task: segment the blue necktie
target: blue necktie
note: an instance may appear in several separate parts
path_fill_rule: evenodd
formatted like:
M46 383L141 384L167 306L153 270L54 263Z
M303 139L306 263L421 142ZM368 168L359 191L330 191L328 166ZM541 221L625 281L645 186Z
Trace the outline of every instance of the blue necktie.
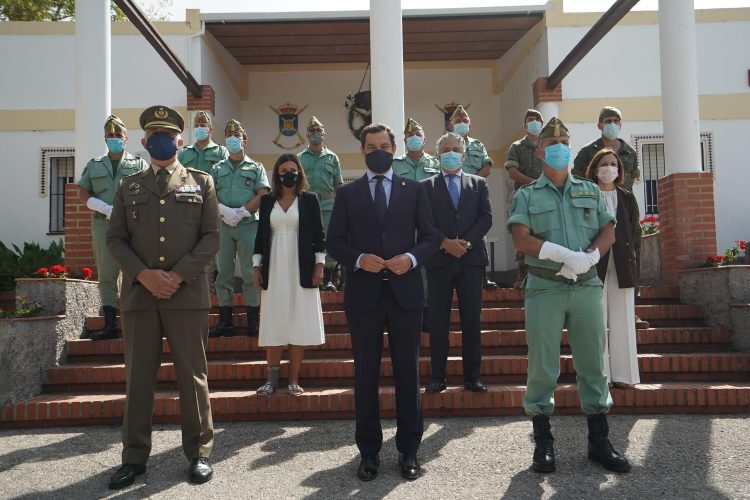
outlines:
M375 178L377 182L375 187L374 200L375 210L377 221L381 228L384 227L386 215L387 207L385 191L383 184L384 175L377 175Z
M448 174L448 188L451 200L453 205L456 210L458 210L459 198L459 191L458 187L456 183L457 176L454 174Z

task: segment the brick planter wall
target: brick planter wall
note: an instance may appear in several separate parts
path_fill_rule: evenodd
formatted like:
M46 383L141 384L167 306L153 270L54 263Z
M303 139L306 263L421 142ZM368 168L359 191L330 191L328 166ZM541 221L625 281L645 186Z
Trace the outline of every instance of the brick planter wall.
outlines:
M71 272L80 273L82 268L89 267L96 272L96 268L92 244L91 227L92 212L80 199L77 184L70 183L65 186L65 221L64 236L65 264Z

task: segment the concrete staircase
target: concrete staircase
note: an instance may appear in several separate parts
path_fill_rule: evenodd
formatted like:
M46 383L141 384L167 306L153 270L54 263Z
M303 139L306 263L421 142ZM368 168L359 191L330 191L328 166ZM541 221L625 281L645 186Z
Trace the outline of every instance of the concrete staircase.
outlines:
M750 413L750 355L733 351L727 330L704 326L700 306L678 304L679 290L673 287L646 287L638 300L637 314L651 326L638 331L639 363L642 383L634 388L612 389L615 413ZM272 396L257 396L254 390L266 380L264 351L257 347L257 339L244 336L247 324L241 295L235 296L235 324L238 336L208 340L208 372L214 420L254 420L352 418L354 414L354 365L351 355L351 342L342 308L343 293L322 293L327 342L308 349L301 371L301 383L307 392L298 397L288 395L285 387ZM448 367L448 391L423 396L425 416L498 415L521 415L527 364L523 313L523 290L501 289L484 291L482 380L490 389L483 395L462 390L461 341L457 310L453 310ZM95 342L85 339L69 341L67 363L48 370L44 395L2 409L0 427L28 427L118 423L121 419L124 401L123 341L119 340ZM156 422L179 422L175 372L168 345L165 339L163 362L159 372L154 417ZM580 411L570 350L564 334L561 361L561 376L556 395L558 413L576 413ZM395 415L395 397L386 334L380 396L382 415ZM420 370L423 384L429 380L429 334L423 334ZM88 329L97 331L103 323L103 317L88 318ZM289 367L284 362L281 373L283 387ZM214 308L210 318L211 325L218 319Z

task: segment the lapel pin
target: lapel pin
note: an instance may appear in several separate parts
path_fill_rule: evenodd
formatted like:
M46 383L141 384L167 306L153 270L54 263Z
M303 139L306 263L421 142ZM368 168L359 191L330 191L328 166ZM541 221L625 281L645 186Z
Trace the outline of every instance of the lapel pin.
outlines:
M406 185L405 181L402 180L401 184L402 186L406 186Z

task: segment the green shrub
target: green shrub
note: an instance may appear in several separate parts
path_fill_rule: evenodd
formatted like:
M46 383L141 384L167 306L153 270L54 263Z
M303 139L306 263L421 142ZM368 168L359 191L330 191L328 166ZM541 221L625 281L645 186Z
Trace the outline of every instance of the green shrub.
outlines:
M64 253L63 241L61 239L56 242L50 243L49 247L45 249L35 242L25 242L22 249L13 244L12 249L7 247L4 243L0 242L0 290L13 290L15 286L15 279L22 277L34 277L35 271L41 267L49 267L55 264L62 264Z

